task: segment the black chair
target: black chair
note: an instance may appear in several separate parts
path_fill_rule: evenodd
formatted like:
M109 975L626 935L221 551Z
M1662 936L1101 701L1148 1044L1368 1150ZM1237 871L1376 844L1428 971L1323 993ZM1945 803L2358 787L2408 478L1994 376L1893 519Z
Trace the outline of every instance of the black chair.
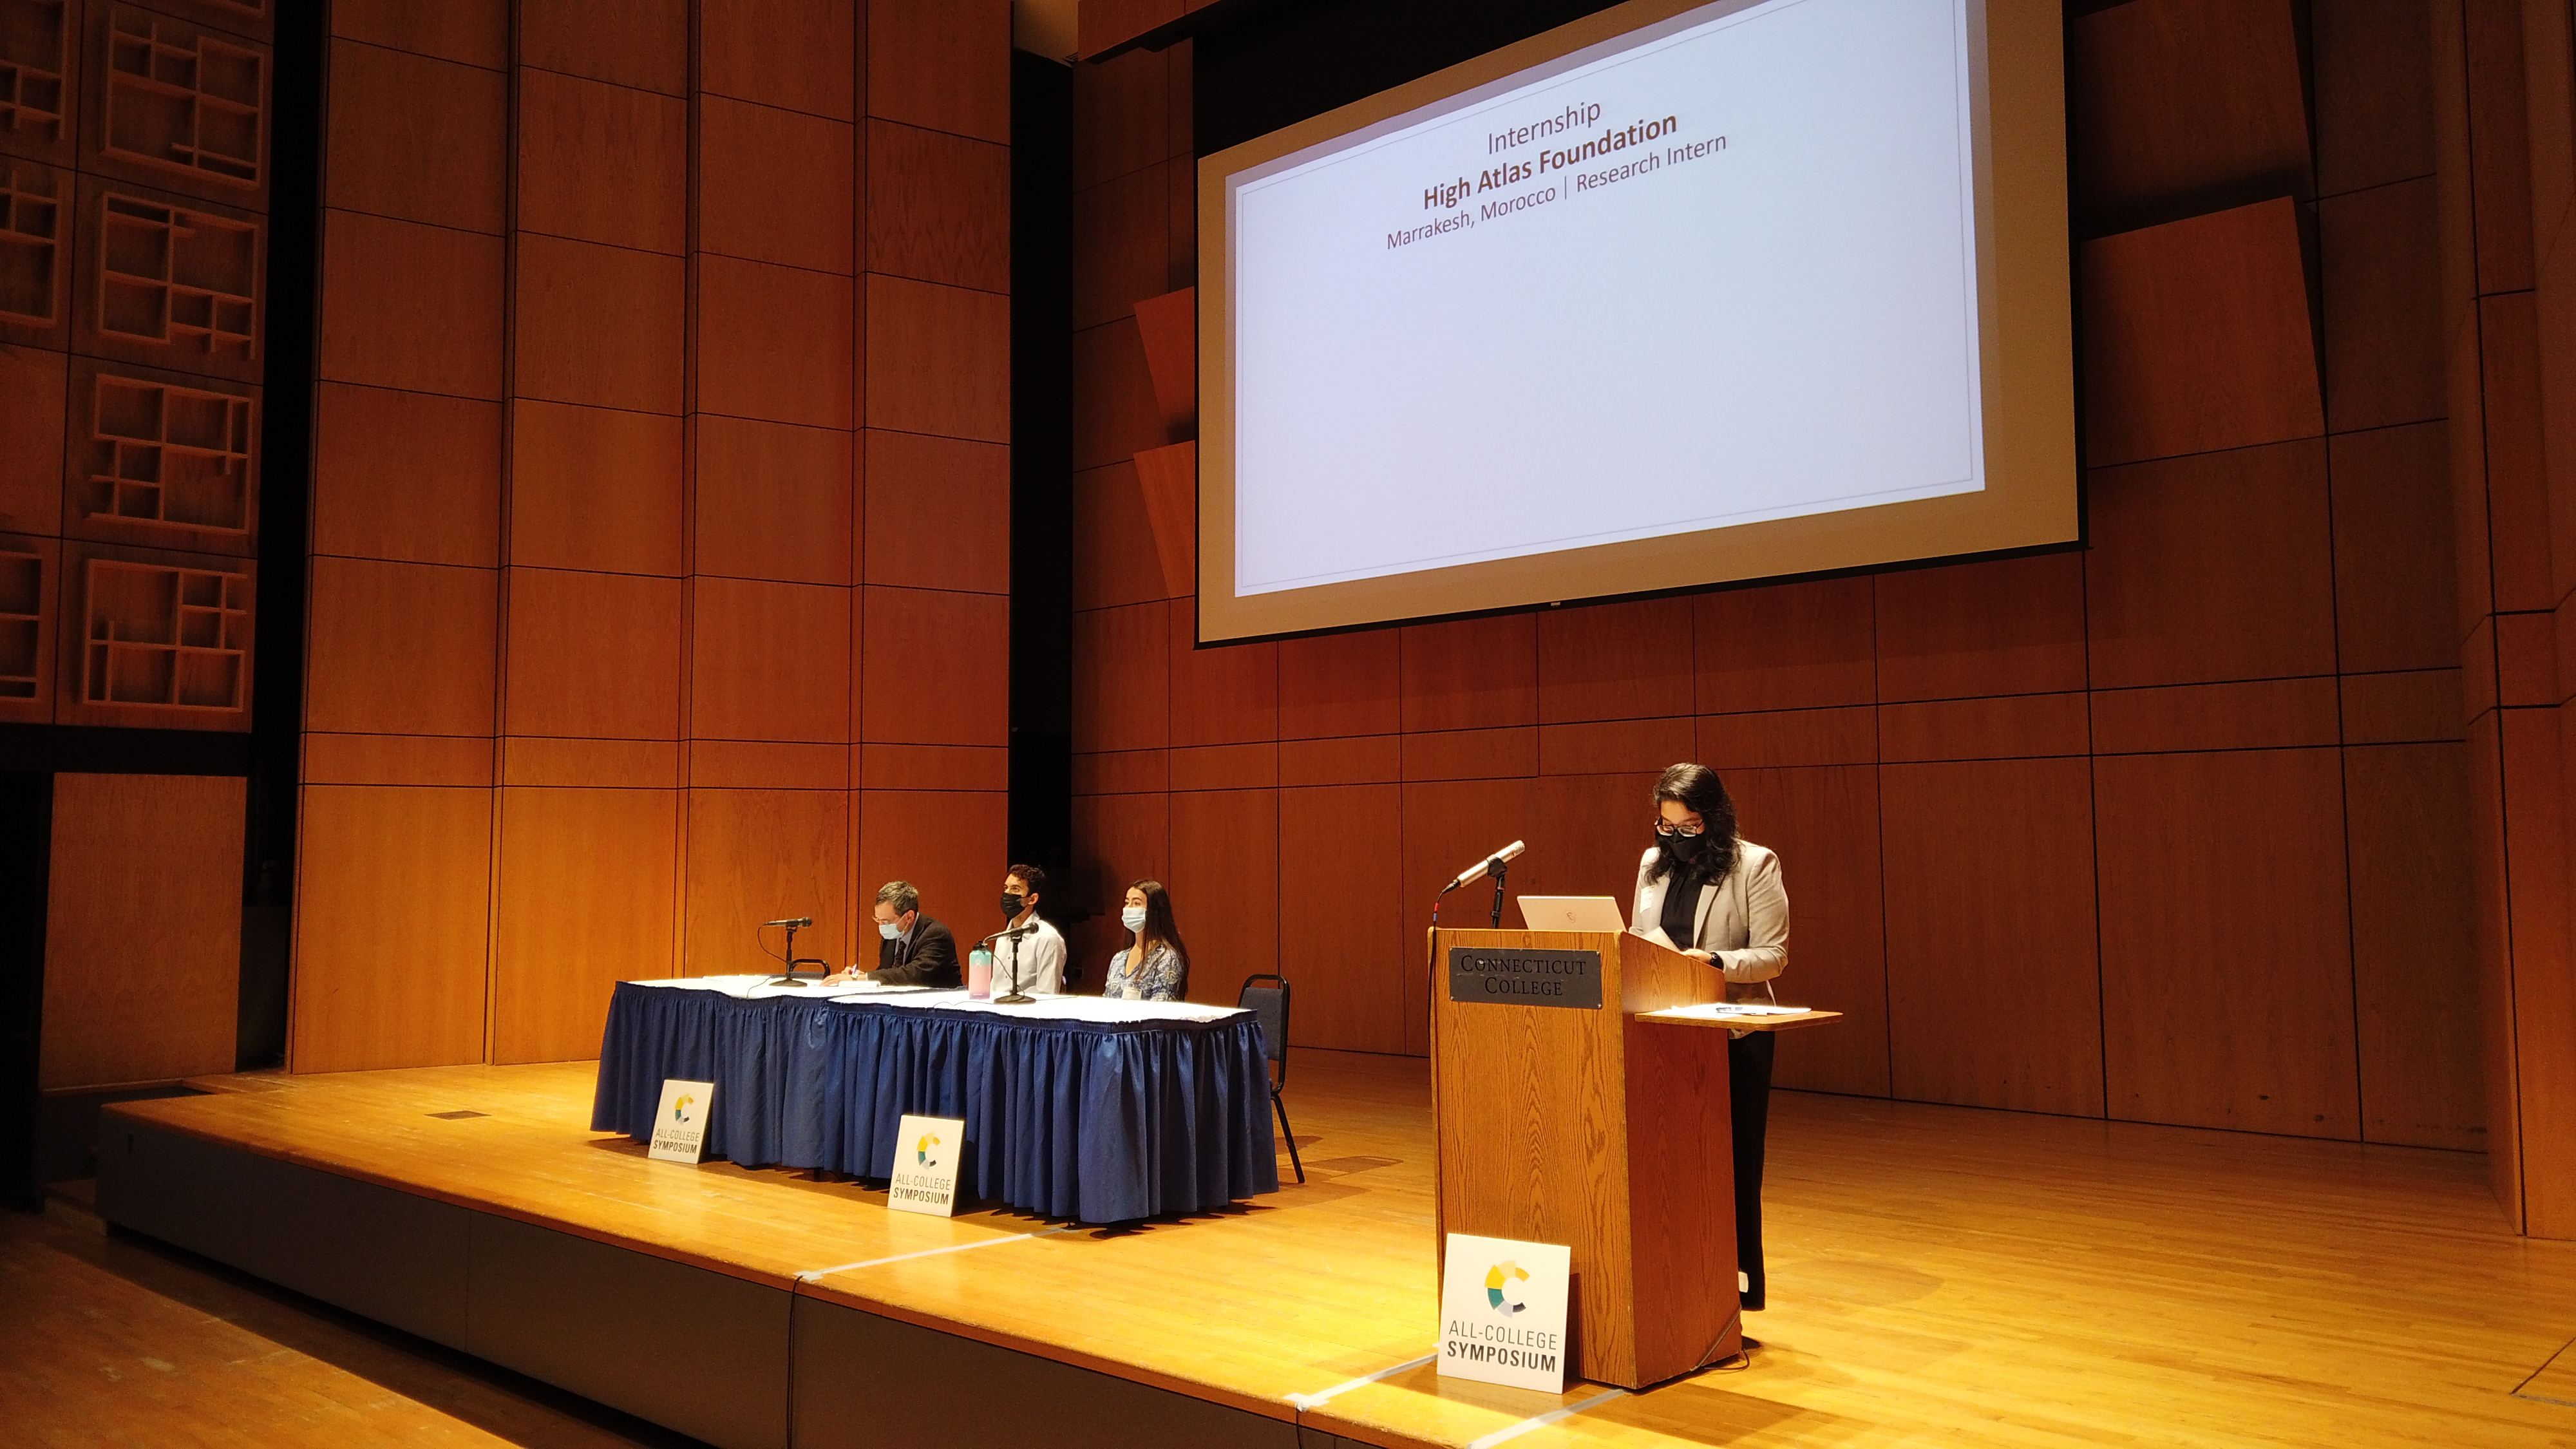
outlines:
M1239 992L1238 1006L1255 1012L1262 1024L1268 1057L1273 1069L1270 1080L1271 1099L1288 1146L1297 1182L1305 1182L1302 1164L1281 1095L1286 1075L1290 992L1289 984L1277 974L1257 974L1247 977ZM1274 983L1266 986L1255 985L1261 982Z

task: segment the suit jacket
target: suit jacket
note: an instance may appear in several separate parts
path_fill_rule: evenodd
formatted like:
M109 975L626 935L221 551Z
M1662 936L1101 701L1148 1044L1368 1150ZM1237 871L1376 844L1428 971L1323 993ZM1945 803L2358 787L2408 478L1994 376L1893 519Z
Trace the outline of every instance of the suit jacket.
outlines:
M1769 1000L1772 993L1766 983L1785 969L1789 928L1788 910L1777 854L1754 843L1739 840L1736 867L1724 880L1700 888L1692 940L1672 942L1676 949L1706 949L1726 978L1729 1000ZM1660 852L1650 848L1641 859L1630 927L1641 933L1658 930L1666 890L1673 878L1655 881L1648 878Z
M924 913L919 917L907 951L905 940L880 940L879 964L871 978L887 984L915 985L954 989L963 985L955 940L949 928Z

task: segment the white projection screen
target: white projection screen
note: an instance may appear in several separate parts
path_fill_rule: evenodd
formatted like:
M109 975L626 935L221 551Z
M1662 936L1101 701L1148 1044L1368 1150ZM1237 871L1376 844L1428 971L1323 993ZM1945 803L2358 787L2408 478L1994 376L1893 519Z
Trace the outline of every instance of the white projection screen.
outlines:
M1213 642L2069 543L2080 538L2072 376L2060 5L2054 0L1634 0L1583 20L1200 160L1199 640Z

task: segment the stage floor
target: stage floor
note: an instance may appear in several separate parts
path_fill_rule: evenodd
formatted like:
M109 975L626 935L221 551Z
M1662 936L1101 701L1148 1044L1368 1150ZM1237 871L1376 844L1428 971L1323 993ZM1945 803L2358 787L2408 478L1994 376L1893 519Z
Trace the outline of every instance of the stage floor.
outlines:
M1769 1194L1771 1310L1747 1318L1759 1346L1745 1369L1715 1370L1634 1396L1579 1385L1562 1397L1438 1379L1426 1361L1302 1407L1298 1401L1428 1355L1436 1319L1427 1066L1420 1059L1299 1051L1288 1096L1310 1180L1224 1213L1107 1231L984 1211L948 1220L886 1211L884 1193L784 1172L653 1163L628 1139L589 1133L592 1063L204 1079L211 1095L123 1104L113 1112L250 1151L670 1259L1379 1446L1492 1444L1551 1411L1580 1406L1515 1443L2157 1445L2576 1445L2576 1244L2525 1241L2505 1231L2475 1156L1785 1093L1774 1096Z

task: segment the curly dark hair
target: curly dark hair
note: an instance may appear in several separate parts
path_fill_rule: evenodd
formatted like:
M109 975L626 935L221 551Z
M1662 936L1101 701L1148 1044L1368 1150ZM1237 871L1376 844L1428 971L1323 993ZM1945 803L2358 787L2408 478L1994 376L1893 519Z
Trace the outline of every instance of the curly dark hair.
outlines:
M1737 863L1739 838L1736 807L1716 772L1696 763L1678 763L1664 770L1653 789L1653 801L1658 812L1664 801L1676 801L1703 818L1704 826L1703 844L1694 858L1686 860L1676 854L1670 841L1658 835L1658 859L1649 873L1649 880L1660 881L1672 874L1684 888L1694 889L1725 880Z

